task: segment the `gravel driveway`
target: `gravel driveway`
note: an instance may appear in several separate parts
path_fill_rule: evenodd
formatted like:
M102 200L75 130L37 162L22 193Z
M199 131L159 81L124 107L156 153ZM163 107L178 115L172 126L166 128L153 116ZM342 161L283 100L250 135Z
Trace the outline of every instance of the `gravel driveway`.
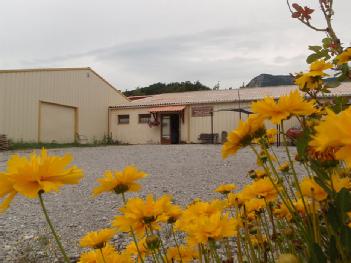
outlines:
M91 198L91 190L96 184L95 180L107 169L121 169L127 165L133 164L151 175L142 181L143 185L142 195L153 193L159 196L166 193L172 194L178 203L184 204L198 197L206 200L217 196L212 190L218 185L224 183L235 183L240 187L250 180L245 176L249 169L256 168L256 160L253 154L247 149L241 150L236 156L222 161L220 154L221 145L137 145L133 146L117 146L86 148L74 148L49 150L53 154L63 154L70 151L75 157L74 163L85 171L85 177L78 186L66 186L58 193L51 193L44 196L51 217L70 255L78 256L80 252L78 241L86 232L108 226L116 213L122 201L114 194L105 194L97 198ZM50 258L52 253L57 253L55 245L52 241L37 199L29 200L17 195L8 211L0 216L0 262L54 262ZM9 155L16 152L0 153L0 170L4 169ZM278 155L282 155L282 146L278 151ZM21 151L20 154L28 154L30 151Z

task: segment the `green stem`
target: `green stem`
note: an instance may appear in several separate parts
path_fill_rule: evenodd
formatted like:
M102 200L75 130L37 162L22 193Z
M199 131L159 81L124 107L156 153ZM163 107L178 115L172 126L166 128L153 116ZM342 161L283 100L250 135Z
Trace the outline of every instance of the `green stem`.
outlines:
M162 240L161 235L159 231L157 231L157 236L158 236L160 241L161 249L159 247L158 250L159 254L161 258L162 262L166 261L168 263L167 252L165 248ZM162 251L165 256L165 260L164 259L163 255L162 257L161 248L162 250ZM150 227L151 229L151 224Z
M42 196L42 192L40 191L38 194L41 206L45 216L47 222L49 226L57 244L59 247L60 251L62 254L66 263L70 263L70 261L67 255L59 238L59 237L56 232L49 217L45 206L44 203Z
M176 238L174 230L173 225L171 225L172 236L173 236L177 249L180 259L180 262L182 262L182 258L178 242Z
M288 148L285 132L283 122L282 120L281 125L283 136L283 140L285 147L285 148L290 165L295 183L297 189L299 193L302 200L303 205L305 209L306 213L308 213L307 206L303 197L302 190L301 190L298 178L297 173L295 169L294 163L292 160L290 152ZM307 217L310 224L311 224L309 217Z
M130 231L134 242L138 253L138 255L141 261L141 263L145 263L144 262L142 255L138 246L137 240L132 227L130 227ZM126 199L124 193L120 194L122 195L122 199L125 206L126 204Z
M215 241L209 241L209 247L211 251L213 258L217 263L221 263L221 261L217 253L217 251Z

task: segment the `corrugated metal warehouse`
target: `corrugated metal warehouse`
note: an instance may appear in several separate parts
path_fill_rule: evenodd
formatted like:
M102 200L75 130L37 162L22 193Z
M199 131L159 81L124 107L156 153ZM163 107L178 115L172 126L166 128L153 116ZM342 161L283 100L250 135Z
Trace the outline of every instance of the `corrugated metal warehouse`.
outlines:
M87 141L101 140L108 135L109 127L108 106L123 104L130 102L125 96L90 68L56 68L51 69L11 70L0 70L0 134L4 134L14 141L35 142L46 142L69 143L73 142L78 138L83 138Z
M294 86L278 86L276 87L244 88L237 90L228 90L200 91L180 93L169 93L151 96L146 97L134 100L131 102L110 107L110 130L114 139L124 143L134 144L185 143L199 143L209 135L215 134L217 141L220 142L226 139L226 134L236 127L240 119L246 119L250 109L250 102L262 99L266 96L271 96L276 98L287 94L298 87ZM351 82L343 84L337 88L331 90L331 94L326 94L326 99L338 96L343 96L351 98ZM297 119L291 118L285 126L286 128L298 126ZM267 128L274 127L270 124Z

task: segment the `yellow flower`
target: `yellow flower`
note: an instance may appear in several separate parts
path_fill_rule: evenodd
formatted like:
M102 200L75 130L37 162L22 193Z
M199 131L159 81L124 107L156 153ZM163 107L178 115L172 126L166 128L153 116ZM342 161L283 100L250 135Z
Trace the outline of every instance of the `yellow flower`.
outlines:
M310 213L317 213L318 210L320 210L320 206L318 202L314 203L310 200L306 199L305 198L303 203L303 201L300 197L298 200L293 202L293 204L295 208L300 214L305 215L306 213L306 211L305 206L306 204L307 212ZM305 205L304 204L305 202Z
M264 208L266 207L266 203L263 199L253 198L245 202L245 207L247 214L248 214L252 212L258 212Z
M338 174L333 174L331 179L331 185L332 189L336 191L337 192L341 191L342 188L349 190L351 189L351 182L350 178L346 177L342 177Z
M10 203L17 193L15 189L14 190L13 185L9 180L7 175L3 173L0 173L0 198L1 198L5 197L3 201L0 206L0 213L5 211L9 206Z
M305 116L313 114L318 111L314 107L314 101L305 101L303 97L300 94L298 90L294 90L296 91L291 91L289 95L281 96L276 103L273 98L269 97L264 98L263 100L252 103L251 107L253 112L257 114L260 117L271 120L275 124L280 124L284 120L288 119L292 116Z
M183 212L181 207L172 203L171 200L172 199L169 199L162 202L162 207L160 208L163 212L165 216L166 218L167 216L167 223L173 224L174 223L180 218Z
M227 197L227 207L237 207L241 206L244 202L245 200L245 196L244 198L241 192L239 193L229 193Z
M351 60L351 48L348 48L341 53L341 54L336 57L337 63L339 65L344 64Z
M274 128L270 129L268 129L265 134L268 140L269 145L270 144L273 144L275 141L276 137L275 137L277 134L277 130ZM261 138L256 138L251 141L256 144L260 144Z
M318 77L311 76L311 75L308 71L308 73L301 74L297 76L295 80L295 84L298 85L301 90L316 90L322 86L323 82L321 78L322 77L316 76Z
M266 135L268 139L268 142L271 144L273 144L275 141L277 133L277 130L274 128L270 129L269 128L266 132Z
M208 202L198 201L194 203L189 205L183 212L180 218L176 221L175 226L176 229L182 231L188 231L189 226L190 226L197 223L197 219L202 216L206 216L208 217L212 215L217 213L221 213L227 204L225 201L215 199L210 202Z
M145 237L143 238L137 242L138 250L134 242L129 243L124 251L124 253L134 257L139 259L138 249L140 253L142 258L144 258L150 254L150 251L147 246L146 242L146 238Z
M232 191L236 189L236 185L232 184L224 184L226 185L221 185L215 189L215 192L222 193L220 194L225 194L225 195L230 193Z
M259 136L263 134L264 128L262 119L257 117L257 115L251 115L245 122L240 120L238 128L230 132L227 137L227 141L223 144L222 151L222 156L225 160L229 155L234 155L240 148L249 145L254 138Z
M130 256L127 254L120 253L116 253L108 257L107 256L106 262L111 263L135 263L135 261L133 260L131 260Z
M266 174L265 170L261 169L257 169L256 168L255 173L256 178L263 178L267 176L267 172Z
M179 262L183 262L185 263L192 262L199 257L198 251L193 247L192 246L188 246L180 245L179 248L179 252L177 247L172 247L168 248L167 253L167 260L170 262L175 262L173 263Z
M323 76L328 75L322 71L324 71L332 68L334 66L330 63L327 63L323 60L318 60L312 63L311 62L310 68L310 72L312 76Z
M8 194L7 198L3 206L8 206L9 201L14 195L15 191L29 198L36 198L41 190L44 192L58 191L60 187L66 184L77 184L83 176L83 172L75 166L67 167L73 159L71 155L67 154L62 157L58 156L49 156L44 148L39 156L33 152L29 158L23 157L16 155L11 156L8 162L6 171L2 173L0 187L1 187L0 194L0 198Z
M264 198L267 202L275 200L277 197L278 193L275 186L273 184L269 178L265 177L265 178L257 180L252 183L250 187L251 189L251 193L252 193L258 198Z
M111 244L106 244L106 246L101 249L102 250L98 249L83 253L82 253L78 262L79 263L100 263L111 262L131 263L130 259L129 261L128 261L126 256L123 256L122 259L124 258L124 260L118 261L114 261L117 257L121 258L119 253L117 253L114 248ZM103 253L103 258L102 256Z
M183 212L180 206L174 205L172 207L165 211L166 216L168 217L167 222L171 224L175 223L181 216Z
M113 238L117 231L114 229L106 228L98 231L90 232L85 235L80 241L80 246L83 247L89 247L97 249L99 249L105 246L107 241L108 241Z
M332 110L327 110L328 113L324 121L321 121L320 124L315 127L316 133L313 137L312 141L310 141L310 146L314 148L319 152L324 152L329 148L333 148L337 149L335 156L337 160L344 160L348 166L351 166L351 137L350 133L351 127L351 106L349 108L337 114L331 111Z
M222 239L226 237L232 237L236 235L239 224L238 220L231 218L226 214L222 215L219 211L209 216L204 215L197 218L197 222L188 226L186 232L189 236L189 242L192 244L197 244L201 243L206 244L209 240L218 240Z
M133 198L129 199L124 207L120 208L120 211L124 214L122 215L116 216L112 223L112 225L121 231L125 232L129 232L132 228L136 232L138 236L142 236L147 228L150 226L155 230L159 229L159 223L167 221L168 217L165 213L164 209L164 204L170 202L171 198L170 196L166 195L156 200L155 201L153 197L150 193L146 198L146 200L139 198Z
M148 175L141 171L139 171L136 167L132 166L126 166L123 171L114 171L116 172L108 171L105 172L104 177L97 179L100 185L93 189L93 194L96 196L104 192L108 192L113 191L119 194L129 191L132 192L136 192L140 190L141 186L137 183L135 181L139 179L143 178Z
M287 162L282 163L278 168L279 171L284 172L288 172L290 168L289 163L290 162L285 161Z
M263 245L266 243L267 243L267 238L266 236L258 235L251 235L250 238L250 240L253 246L256 247Z
M273 213L276 217L281 219L284 218L288 220L289 222L292 218L292 215L289 210L285 204L280 204L275 208L273 209Z
M318 201L322 201L326 199L328 195L321 186L320 186L312 179L306 177L300 182L300 186L301 190L303 196L311 198Z
M317 60L310 65L310 70L309 72L298 75L296 79L295 78L295 82L302 90L309 89L313 90L314 89L318 89L323 83L322 78L323 76L327 76L329 74L324 73L325 70L332 68L332 64L328 63L327 63L323 60Z

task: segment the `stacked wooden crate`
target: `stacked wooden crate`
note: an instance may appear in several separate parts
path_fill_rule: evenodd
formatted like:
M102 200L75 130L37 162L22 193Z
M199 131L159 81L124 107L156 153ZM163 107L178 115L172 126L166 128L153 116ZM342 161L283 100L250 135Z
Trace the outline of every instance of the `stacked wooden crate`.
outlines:
M9 143L7 138L6 135L1 135L0 133L0 151L5 151L9 149Z

